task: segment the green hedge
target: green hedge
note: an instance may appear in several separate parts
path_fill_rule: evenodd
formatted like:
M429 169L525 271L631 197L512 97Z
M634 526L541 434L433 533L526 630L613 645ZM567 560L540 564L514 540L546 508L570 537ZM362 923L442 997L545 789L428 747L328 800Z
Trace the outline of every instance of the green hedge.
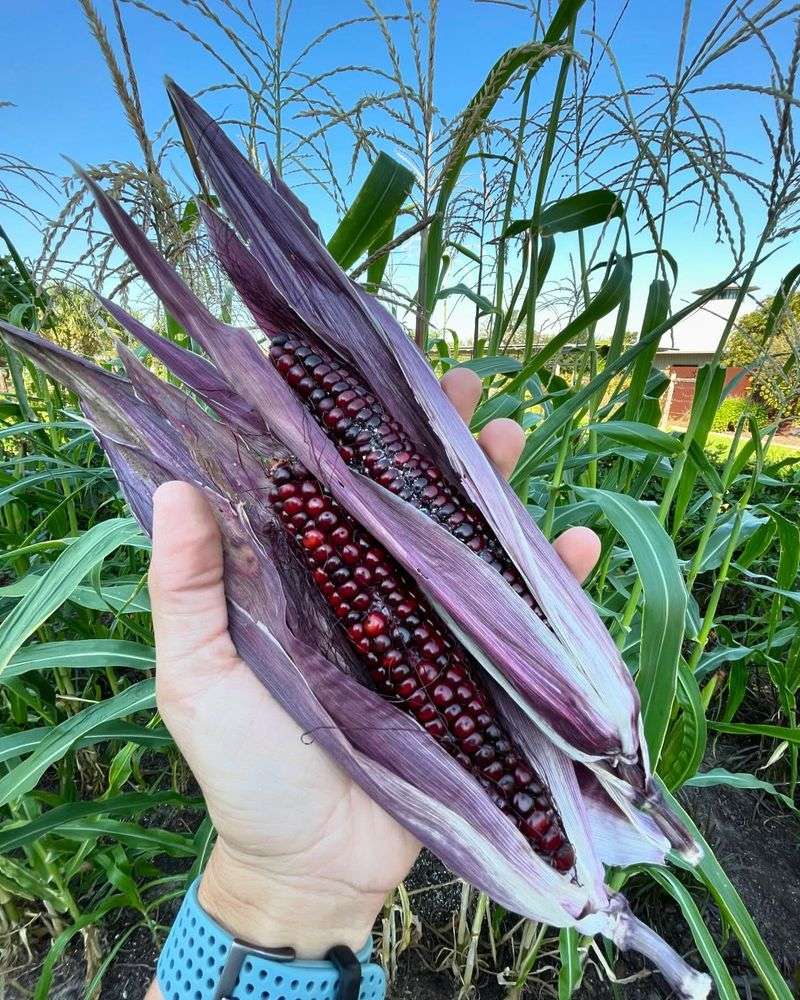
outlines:
M712 430L720 432L734 431L742 415L747 414L754 416L761 427L769 422L766 410L760 405L745 397L729 397L722 402L716 412L712 425Z

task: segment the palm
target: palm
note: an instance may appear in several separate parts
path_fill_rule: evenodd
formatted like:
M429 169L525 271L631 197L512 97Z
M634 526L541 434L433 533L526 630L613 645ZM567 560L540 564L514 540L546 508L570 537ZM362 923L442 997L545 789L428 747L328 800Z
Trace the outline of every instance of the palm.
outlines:
M215 828L230 847L246 857L277 858L284 876L287 856L299 875L329 879L371 894L385 894L404 877L419 849L417 842L354 784L275 702L234 650L226 634L215 651L217 670L193 688L191 701L159 694L167 724L201 784Z

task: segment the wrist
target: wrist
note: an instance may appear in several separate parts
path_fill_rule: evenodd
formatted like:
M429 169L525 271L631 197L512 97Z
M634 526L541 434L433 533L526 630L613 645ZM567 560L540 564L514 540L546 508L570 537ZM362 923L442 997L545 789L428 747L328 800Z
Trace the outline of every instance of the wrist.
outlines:
M322 959L332 946L342 944L357 952L369 937L376 917L383 903L383 899L338 882L334 884L276 871L262 860L241 856L220 838L215 845L198 889L198 898L203 909L232 935L254 945L270 948L292 947L300 959Z

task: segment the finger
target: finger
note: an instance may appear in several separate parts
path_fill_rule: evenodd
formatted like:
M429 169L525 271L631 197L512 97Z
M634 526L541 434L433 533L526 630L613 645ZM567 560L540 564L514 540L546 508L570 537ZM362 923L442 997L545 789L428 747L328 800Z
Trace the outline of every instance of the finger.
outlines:
M190 659L194 669L233 649L227 634L227 613L223 583L223 556L220 532L212 512L202 493L186 482L169 482L160 486L154 494L153 547L149 578L154 628L159 664Z
M442 378L440 383L446 394L453 404L464 422L469 424L476 408L482 392L482 383L476 374L465 368L459 368L448 371Z
M478 442L500 473L506 478L510 477L518 461L524 447L524 433L519 424L508 418L501 417L490 421L481 431L478 436Z
M564 531L554 542L554 547L564 562L579 582L583 584L595 566L599 558L601 550L601 542L597 534L589 528L582 526L573 526Z

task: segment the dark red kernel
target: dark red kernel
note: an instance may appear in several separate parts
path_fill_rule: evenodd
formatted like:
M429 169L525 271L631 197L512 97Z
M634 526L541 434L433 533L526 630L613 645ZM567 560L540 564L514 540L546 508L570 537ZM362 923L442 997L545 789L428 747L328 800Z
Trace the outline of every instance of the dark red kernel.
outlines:
M305 548L310 549L315 548L324 543L324 535L319 531L315 529L310 529L304 533L302 541Z
M376 636L385 630L387 625L385 617L381 614L377 612L372 612L364 619L364 630L366 635L371 636Z
M515 808L522 816L526 816L533 810L535 803L533 798L525 792L517 792L514 796L512 802Z
M540 810L536 810L526 817L523 822L522 826L525 832L530 836L537 838L541 838L550 827L551 817L545 812Z
M453 725L453 734L460 740L466 739L475 732L475 725L474 721L469 715L462 713L456 720Z
M564 873L571 871L575 865L576 858L574 849L571 844L565 842L554 854L551 862L557 871Z
M436 705L440 707L444 707L448 705L452 702L454 695L453 689L447 685L439 684L433 689L432 696Z
M447 731L444 723L442 720L435 718L429 722L425 723L425 727L431 736L438 740L444 739Z

